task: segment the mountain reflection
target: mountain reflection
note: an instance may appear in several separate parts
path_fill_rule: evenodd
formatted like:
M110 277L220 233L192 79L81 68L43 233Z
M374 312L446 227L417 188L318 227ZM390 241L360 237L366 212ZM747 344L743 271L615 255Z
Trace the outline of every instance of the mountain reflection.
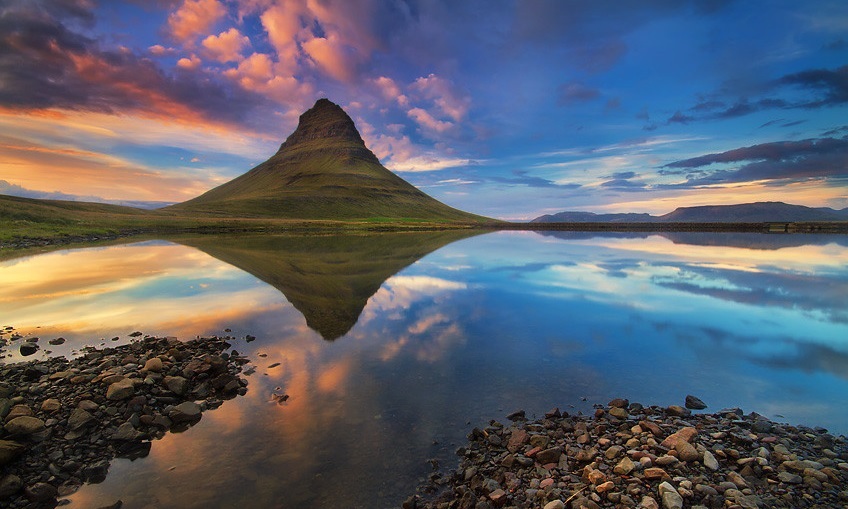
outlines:
M249 273L283 293L288 301L305 317L308 326L327 340L334 340L346 334L357 322L368 300L388 278L430 253L450 243L481 233L464 230L451 230L436 232L390 233L362 235L305 236L299 235L263 236L207 236L171 240L200 250L215 258Z

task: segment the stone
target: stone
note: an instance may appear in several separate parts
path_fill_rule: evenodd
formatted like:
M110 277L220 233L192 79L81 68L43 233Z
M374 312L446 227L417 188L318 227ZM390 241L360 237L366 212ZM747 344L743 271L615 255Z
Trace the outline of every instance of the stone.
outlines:
M630 405L629 400L620 398L615 398L608 403L608 406L612 408L626 408Z
M503 489L499 488L489 493L489 499L497 506L503 505L507 499L507 494Z
M652 434L657 437L663 436L662 429L656 423L649 421L644 420L639 422L640 427L647 430Z
M135 388L133 382L129 379L125 379L111 384L107 387L106 398L111 401L118 401L127 399L131 397L135 394Z
M19 476L12 474L8 474L0 479L0 499L8 498L18 492L23 488L23 482Z
M618 456L624 451L623 447L617 445L613 445L605 451L604 456L608 459L612 460Z
M541 451L536 454L536 461L543 465L551 463L557 463L561 454L562 454L562 449L558 447L546 449Z
M785 483L792 484L801 484L803 481L802 477L796 474L791 473L786 471L783 471L778 474L778 480Z
M669 475L664 469L656 467L651 467L644 470L644 474L645 478L653 480L654 479L670 479Z
M53 413L58 412L61 408L61 402L57 399L51 398L43 401L41 407L41 411L48 413Z
M39 482L25 488L24 492L25 496L30 502L37 503L43 503L56 498L58 494L57 488L45 482Z
M158 357L154 357L147 360L142 370L147 372L151 372L158 373L162 371L164 366L162 360Z
M39 349L39 344L26 342L21 344L19 348L21 356L29 356L35 354Z
M635 466L634 462L628 457L625 457L614 467L613 472L618 475L627 475L634 470Z
M728 480L739 488L743 488L748 486L747 482L744 479L740 474L734 471L729 471L726 476Z
M665 413L670 416L683 417L691 415L691 411L683 407L676 405L671 405L665 409Z
M18 442L7 440L0 440L0 468L11 463L26 451L26 447Z
M626 409L618 407L612 407L609 411L610 415L620 420L626 420L629 415Z
M709 451L705 451L702 459L704 466L713 471L717 471L720 466L717 460L713 454Z
M614 489L615 485L613 481L607 481L597 486L596 486L595 490L596 492L601 494L605 493Z
M11 435L31 435L44 429L45 425L44 421L35 417L29 416L20 416L14 418L7 422L4 427L7 433Z
M679 459L683 461L690 462L699 460L701 457L697 450L691 443L680 441L675 445L675 449L678 453Z
M555 501L548 502L544 507L544 509L565 509L565 507L564 503L560 500L553 500Z
M682 509L683 505L683 498L671 484L667 482L664 482L659 485L658 489L664 509Z
M68 426L70 429L75 431L80 430L94 422L94 417L87 411L78 407L72 411L68 420Z
M175 423L196 421L200 419L202 411L199 405L190 401L186 401L176 406L169 412L168 417Z
M659 506L655 499L649 496L644 496L639 505L638 504L639 509L659 509Z
M32 416L34 411L26 405L19 404L11 407L6 416L4 420L9 421L17 417L24 416Z
M687 395L685 399L685 406L687 409L700 410L707 408L707 406L702 400L695 396L691 395Z
M677 443L682 442L691 443L695 436L697 436L697 430L692 427L684 427L663 440L660 445L666 448L672 449L676 447Z
M134 441L140 439L141 433L137 431L131 422L127 421L120 425L112 436L111 438L114 440L123 441Z
M187 392L188 386L188 381L186 378L179 376L166 376L163 381L163 383L167 389L175 394L182 396Z

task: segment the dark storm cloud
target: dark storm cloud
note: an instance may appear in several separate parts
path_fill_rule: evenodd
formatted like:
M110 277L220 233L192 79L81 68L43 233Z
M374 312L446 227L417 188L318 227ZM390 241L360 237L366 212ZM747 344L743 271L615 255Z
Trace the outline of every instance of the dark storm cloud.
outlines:
M740 182L760 180L824 178L829 177L839 178L848 177L848 137L843 138L826 138L766 143L736 149L720 153L715 153L678 161L667 164L663 168L681 169L685 171L660 170L660 174L678 174L688 172L688 181L681 184L674 184L660 187L686 187L727 182ZM715 164L733 164L742 163L740 167L710 172L694 170Z
M752 99L748 97L750 90L736 92L734 85L726 85L722 90L702 99L685 113L678 111L667 120L667 124L682 123L684 124L698 120L730 119L745 116L759 111L797 109L816 109L848 103L848 65L834 69L812 69L785 75L773 81L760 83L756 88L756 94L764 97ZM792 95L791 99L780 96L783 94ZM798 98L798 91L803 97Z
M101 49L99 43L75 30L75 24L89 23L94 19L86 3L54 0L41 2L21 1L11 2L0 7L0 105L21 110L57 107L66 109L112 113L127 111L141 111L160 115L179 114L194 114L204 118L244 124L248 112L268 102L264 98L208 76L202 71L179 70L169 75L154 62L127 50L113 51Z

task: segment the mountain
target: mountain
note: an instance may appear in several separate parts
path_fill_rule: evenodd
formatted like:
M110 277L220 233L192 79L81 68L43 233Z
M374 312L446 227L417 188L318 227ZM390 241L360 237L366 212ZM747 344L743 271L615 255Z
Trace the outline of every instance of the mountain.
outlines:
M646 214L597 214L586 212L565 212L537 217L530 222L535 223L566 222L613 222L648 223L652 222L669 223L683 222L702 223L746 223L779 222L832 221L848 221L848 208L839 210L828 208L814 208L777 202L757 202L745 204L708 206L680 207L669 213L659 216L653 216Z
M463 229L431 232L384 233L368 235L343 235L321 236L316 235L202 236L180 239L169 239L198 249L222 261L248 272L282 292L290 303L305 317L307 325L327 340L334 340L344 335L355 325L369 298L378 291L385 280L429 253L455 241L475 235L481 232Z
M488 219L452 208L430 197L384 167L377 158L366 146L352 120L342 108L326 99L319 99L313 107L300 116L298 127L286 140L272 157L244 174L195 198L161 210L195 215L332 220L386 220L448 222L482 222Z

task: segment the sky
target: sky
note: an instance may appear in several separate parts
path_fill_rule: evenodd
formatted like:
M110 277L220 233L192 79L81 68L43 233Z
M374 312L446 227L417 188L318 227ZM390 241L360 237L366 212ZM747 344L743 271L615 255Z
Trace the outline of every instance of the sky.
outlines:
M298 116L324 96L343 107L353 119L366 143L386 167L448 205L491 217L520 220L565 210L666 213L680 206L776 201L819 207L848 208L848 3L843 1L644 0L640 2L539 0L0 0L0 194L47 198L107 201L139 205L184 201L240 175L272 155L297 125Z

